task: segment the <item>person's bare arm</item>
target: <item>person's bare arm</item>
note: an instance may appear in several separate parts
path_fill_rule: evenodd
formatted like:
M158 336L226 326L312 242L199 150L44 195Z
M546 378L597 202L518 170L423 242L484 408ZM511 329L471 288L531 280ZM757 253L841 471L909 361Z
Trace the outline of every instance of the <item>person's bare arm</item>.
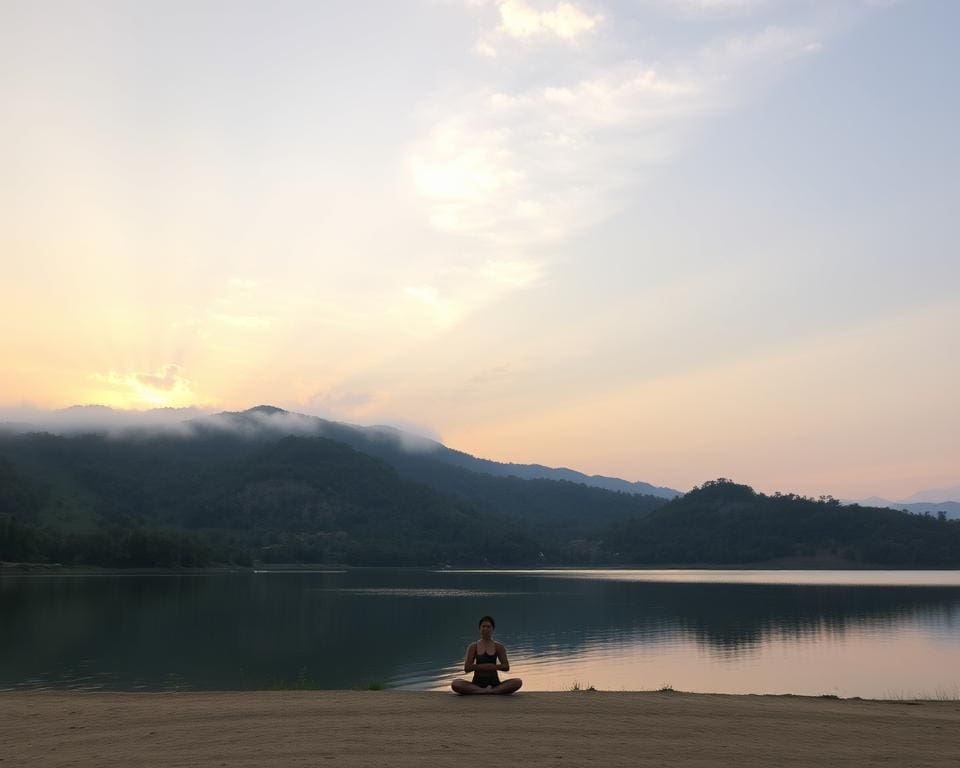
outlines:
M464 672L469 673L475 671L479 666L475 663L476 657L476 643L472 643L467 647L464 665Z
M496 653L499 663L495 665L495 669L499 671L509 671L510 666L505 648L502 644L496 643Z

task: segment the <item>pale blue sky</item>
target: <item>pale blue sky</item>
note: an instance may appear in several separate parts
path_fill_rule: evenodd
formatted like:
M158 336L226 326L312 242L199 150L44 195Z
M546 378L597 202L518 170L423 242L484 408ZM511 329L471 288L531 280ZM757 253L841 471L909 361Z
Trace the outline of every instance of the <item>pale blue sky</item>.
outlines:
M960 481L960 307L955 223L959 217L957 4L918 0L738 0L321 2L5 2L0 5L0 235L5 279L2 403L56 407L84 401L136 408L167 404L238 408L265 402L351 421L412 424L464 450L503 460L536 461L682 487L724 474L768 490L898 497Z

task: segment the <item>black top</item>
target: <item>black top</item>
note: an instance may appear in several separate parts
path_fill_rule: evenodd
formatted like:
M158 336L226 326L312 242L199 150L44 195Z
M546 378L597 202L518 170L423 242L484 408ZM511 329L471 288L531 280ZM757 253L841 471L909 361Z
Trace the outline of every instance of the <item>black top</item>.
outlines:
M475 670L474 672L473 683L484 687L492 685L494 686L499 685L500 681L496 670L491 671ZM499 661L496 653L492 654L480 653L478 645L476 646L475 661L476 664L495 664Z

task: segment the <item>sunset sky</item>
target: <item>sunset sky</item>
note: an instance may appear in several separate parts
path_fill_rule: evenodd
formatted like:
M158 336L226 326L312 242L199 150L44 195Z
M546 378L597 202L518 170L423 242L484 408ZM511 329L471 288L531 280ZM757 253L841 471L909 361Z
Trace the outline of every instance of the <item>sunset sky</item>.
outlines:
M93 402L131 410L166 406L237 410L264 403L354 423L401 425L485 458L562 466L680 488L724 475L766 491L902 498L918 490L960 485L960 144L960 3L880 0L416 0L388 2L176 2L0 0L0 256L2 267L0 406L54 408Z

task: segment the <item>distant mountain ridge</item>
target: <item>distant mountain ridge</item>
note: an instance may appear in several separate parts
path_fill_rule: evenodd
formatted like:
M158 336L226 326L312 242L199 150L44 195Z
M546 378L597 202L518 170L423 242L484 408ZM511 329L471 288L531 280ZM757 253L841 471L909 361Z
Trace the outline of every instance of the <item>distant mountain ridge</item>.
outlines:
M929 502L901 502L891 501L878 497L871 497L853 503L857 503L863 506L878 508L884 508L907 511L916 514L935 514L940 511L944 511L949 519L960 519L960 502L952 501L946 501L937 503Z
M929 503L960 502L960 486L954 486L954 487L924 490L915 493L903 500L906 503Z
M526 479L562 480L618 492L648 495L669 499L682 495L681 491L640 481L629 481L618 478L587 474L567 468L553 468L537 464L504 463L482 458L451 448L437 441L388 426L362 427L283 410L274 406L260 405L241 412L222 412L210 418L224 418L248 423L252 415L259 426L270 426L262 419L281 418L281 425L291 426L287 418L311 420L323 434L345 442L356 449L381 454L385 445L429 456L434 459L472 471L503 477L511 476Z
M43 412L40 419L30 412L16 413L17 421L0 425L18 432L37 430L69 434L105 430L135 431L139 428L201 431L230 429L253 438L264 429L271 433L298 435L320 434L345 443L357 450L390 460L397 451L425 455L435 460L471 471L502 477L529 479L561 480L617 492L655 496L668 500L682 494L678 490L649 483L599 475L590 475L568 468L553 468L537 464L506 463L477 457L448 447L440 442L389 426L359 426L295 412L264 404L238 412L225 411L211 415L194 408L166 408L135 412L118 411L105 406L75 406L51 412ZM27 421L33 415L36 422Z

